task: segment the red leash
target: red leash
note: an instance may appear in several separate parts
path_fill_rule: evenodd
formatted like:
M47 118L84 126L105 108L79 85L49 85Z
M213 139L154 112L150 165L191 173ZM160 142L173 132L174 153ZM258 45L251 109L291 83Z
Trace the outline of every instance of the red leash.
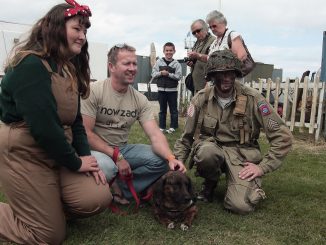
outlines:
M135 214L137 212L140 204L140 199L139 199L134 187L132 180L133 180L133 176L131 172L129 175L121 175L118 173L109 183L110 187L111 186L117 176L118 176L120 180L125 181L132 195L135 200L136 204L136 206L134 210ZM109 206L109 207L113 213L118 213L124 215L126 215L126 213L121 211L112 201ZM116 165L116 163L117 159L120 152L118 147L114 147L114 151L113 154L112 159Z

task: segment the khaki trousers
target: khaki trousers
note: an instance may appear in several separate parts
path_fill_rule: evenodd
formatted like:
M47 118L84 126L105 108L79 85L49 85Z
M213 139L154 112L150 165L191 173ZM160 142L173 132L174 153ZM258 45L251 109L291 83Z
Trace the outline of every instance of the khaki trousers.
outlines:
M97 185L93 177L87 177L84 173L72 172L63 167L59 168L55 166L53 160L44 153L41 148L36 146L34 141L29 134L28 128L3 125L0 125L0 149L2 154L0 154L0 178L2 186L2 190L7 197L7 203L0 203L0 239L15 242L21 244L61 244L65 238L66 226L66 214L70 217L87 217L99 213L107 208L112 199L108 184L104 185L103 184Z
M254 211L255 206L265 195L264 191L260 188L261 184L261 178L256 178L249 182L246 180L242 180L237 176L243 167L242 163L244 160L239 153L237 147L223 147L218 145L214 142L204 141L196 145L194 158L197 169L197 174L202 177L211 181L217 181L222 172L226 172L227 184L227 189L224 200L224 207L227 209L240 214L246 214Z

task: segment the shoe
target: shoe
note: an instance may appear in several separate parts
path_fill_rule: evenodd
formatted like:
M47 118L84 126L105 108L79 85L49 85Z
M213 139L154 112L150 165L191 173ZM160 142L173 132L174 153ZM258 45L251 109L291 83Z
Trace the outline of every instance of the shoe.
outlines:
M161 128L160 127L160 131L164 133L166 130Z
M169 128L167 131L167 133L171 134L175 132L175 129L173 128Z
M218 182L214 181L205 180L203 184L202 189L198 194L197 196L197 200L200 200L206 202L213 202L214 192L215 189L217 185L217 183Z
M111 195L113 196L113 202L117 204L123 205L127 205L131 203L121 195L116 193L115 193Z

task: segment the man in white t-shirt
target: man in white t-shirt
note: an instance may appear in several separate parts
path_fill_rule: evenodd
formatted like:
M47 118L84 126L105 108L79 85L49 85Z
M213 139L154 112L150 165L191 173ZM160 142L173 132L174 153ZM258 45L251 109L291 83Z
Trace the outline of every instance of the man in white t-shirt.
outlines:
M96 158L98 163L106 175L107 181L111 181L119 171L120 176L127 176L133 173L133 182L136 192L141 193L148 189L149 186L170 169L178 169L183 172L187 170L182 162L177 160L170 149L167 141L164 135L159 129L155 120L151 105L145 96L132 87L137 71L137 60L134 48L126 44L112 46L108 54L108 66L110 73L110 78L92 83L89 98L81 102L81 110L84 124L87 134L89 143L92 149L92 153ZM127 144L130 128L137 120L151 141L151 145L139 144ZM119 180L118 183L122 191L125 198L129 199L133 196L124 182Z

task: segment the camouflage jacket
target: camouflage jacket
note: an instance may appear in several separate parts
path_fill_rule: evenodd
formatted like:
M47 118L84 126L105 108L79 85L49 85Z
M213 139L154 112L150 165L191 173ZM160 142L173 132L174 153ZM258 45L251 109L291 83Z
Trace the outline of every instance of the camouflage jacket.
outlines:
M213 140L222 147L237 147L246 161L254 162L260 166L265 174L278 168L281 164L283 159L290 150L292 143L292 136L288 128L266 100L258 91L235 82L235 92L232 102L224 109L218 104L217 95L213 86L200 91L194 96L188 109L188 116L183 134L180 139L176 141L174 148L174 153L177 158L185 163L192 148L202 141L215 139ZM261 156L258 140L261 128L263 129L270 144L270 148L265 156ZM241 126L244 130L244 141L240 145ZM239 116L237 112L242 106L243 115ZM240 98L245 98L246 102L238 100ZM202 110L207 112L200 116ZM195 135L195 130L199 135ZM205 105L208 108L204 109Z

